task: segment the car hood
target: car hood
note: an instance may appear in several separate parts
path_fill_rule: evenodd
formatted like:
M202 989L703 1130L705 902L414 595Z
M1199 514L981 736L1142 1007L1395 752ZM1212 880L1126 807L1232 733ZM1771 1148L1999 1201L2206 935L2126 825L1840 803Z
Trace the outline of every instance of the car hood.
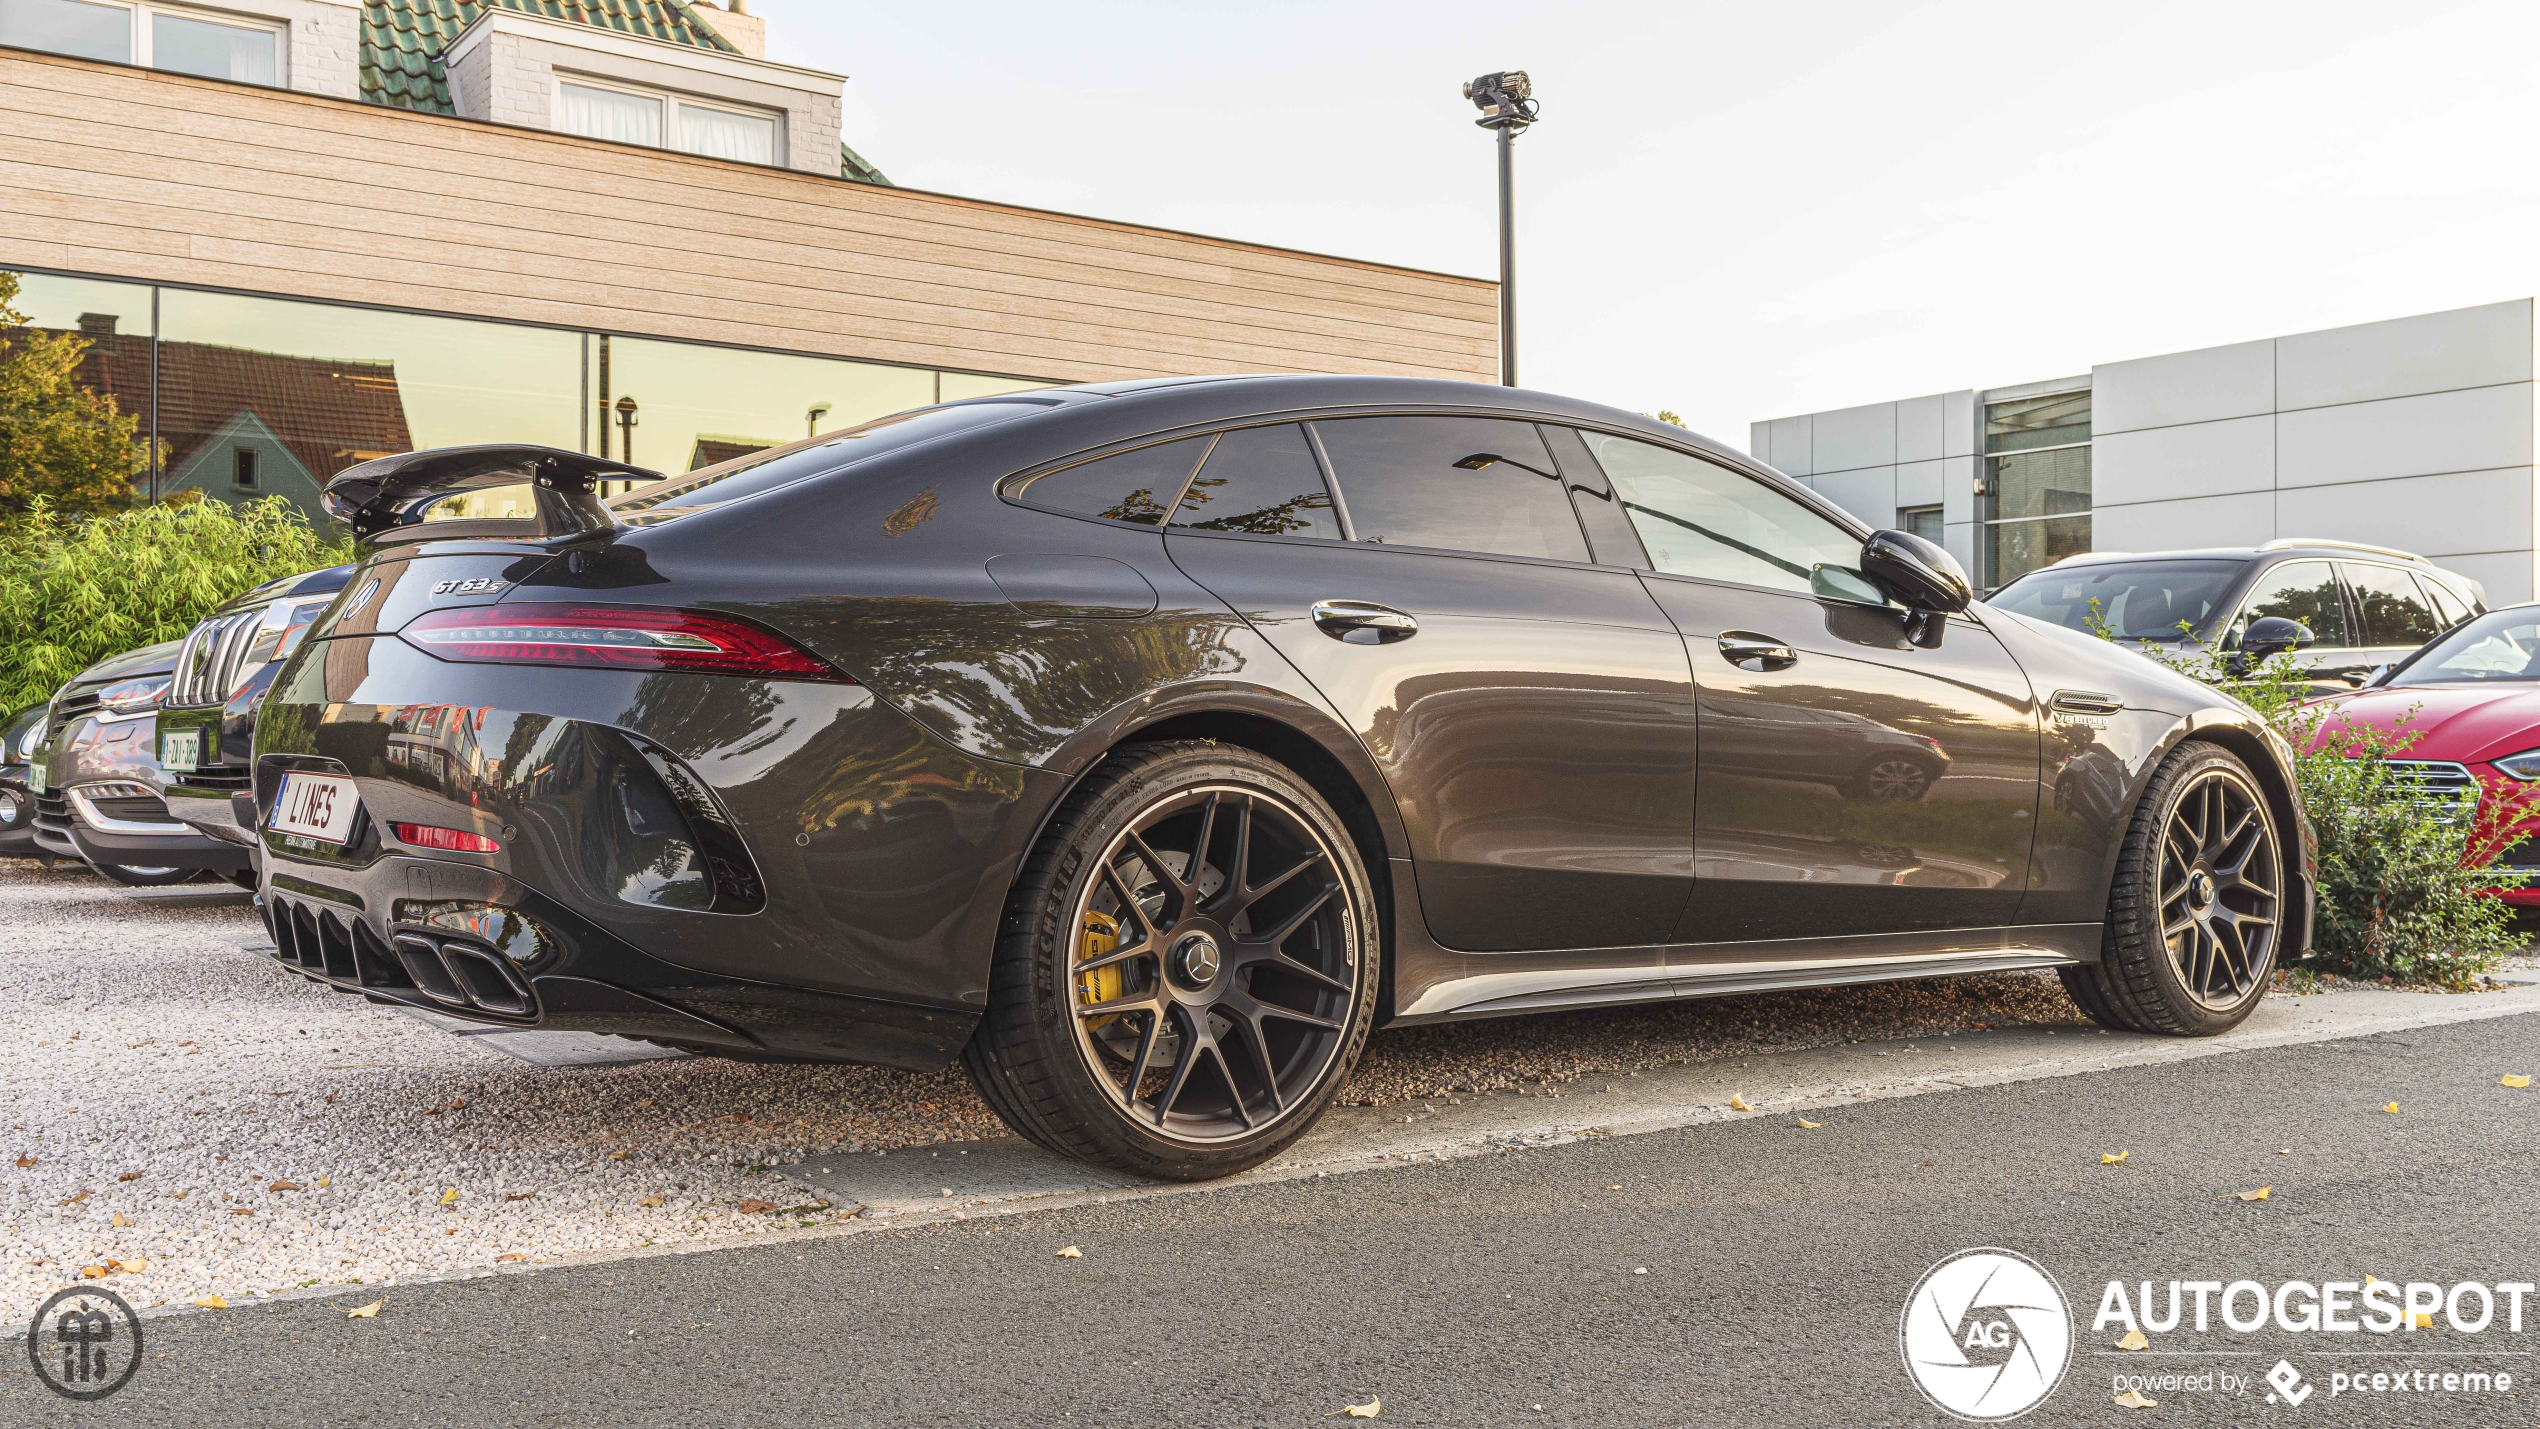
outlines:
M2333 696L2320 704L2328 713L2327 727L2352 722L2395 734L2403 728L2417 737L2404 752L2408 758L2479 761L2540 747L2540 682L2478 682L2400 686Z
M137 676L168 673L173 669L175 657L183 641L175 640L142 647L103 660L83 671L69 683L76 685L98 684Z

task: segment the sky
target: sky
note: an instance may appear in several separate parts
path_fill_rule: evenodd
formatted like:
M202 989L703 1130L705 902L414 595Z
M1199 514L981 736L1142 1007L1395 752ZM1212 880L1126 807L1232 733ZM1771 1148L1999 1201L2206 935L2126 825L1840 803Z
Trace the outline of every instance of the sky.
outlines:
M1519 373L1525 385L1642 411L1674 409L1694 428L1743 448L1751 421L1920 394L2068 376L2103 362L2533 295L2540 285L2540 193L2532 163L2540 89L2540 7L2523 2L2098 4L1397 3L1009 3L891 6L820 0L750 0L769 25L770 57L847 73L846 138L901 185L1468 275L1496 276L1494 153L1459 85L1492 69L1527 69L1544 109L1517 149Z

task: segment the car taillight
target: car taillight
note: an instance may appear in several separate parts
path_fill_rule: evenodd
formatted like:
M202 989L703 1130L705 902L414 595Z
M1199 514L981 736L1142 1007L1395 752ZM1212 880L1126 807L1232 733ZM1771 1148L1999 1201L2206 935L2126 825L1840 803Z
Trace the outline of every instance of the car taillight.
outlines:
M404 822L391 822L390 827L399 841L414 847L451 851L488 854L500 852L500 842L482 835L443 827Z
M740 618L707 612L636 606L588 606L553 603L533 603L436 610L406 624L399 635L443 660L671 671L849 683L856 681L781 636Z

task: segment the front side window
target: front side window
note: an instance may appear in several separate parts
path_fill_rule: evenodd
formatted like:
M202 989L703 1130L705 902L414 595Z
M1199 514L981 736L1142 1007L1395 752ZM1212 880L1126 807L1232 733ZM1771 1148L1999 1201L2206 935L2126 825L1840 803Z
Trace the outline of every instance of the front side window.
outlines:
M1521 421L1456 417L1404 416L1337 419L1315 423L1348 510L1358 541L1583 562L1589 559L1586 544L1552 460L1533 424Z
M132 62L133 22L131 10L124 6L90 3L86 0L0 0L0 44L122 64Z
M774 164L776 125L771 116L743 114L682 102L679 106L679 149L694 154L761 164Z
M1609 434L1590 432L1583 434L1641 536L1656 569L1669 573L1810 593L1815 567L1857 568L1862 542L1835 522L1748 476L1673 449Z
M1108 456L1041 476L1024 489L1023 499L1035 505L1064 512L1152 526L1159 525L1210 443L1204 435Z
M1223 433L1171 516L1170 526L1193 530L1338 539L1342 532L1323 476L1301 425L1289 423Z
M2224 560L2156 560L2099 562L2041 570L2025 575L1988 599L1989 605L2076 630L2130 640L2178 640L2183 627L2202 632L2242 567L2239 562Z
M268 29L220 23L156 11L150 17L153 68L223 80L268 85L277 83L277 33Z
M2320 647L2343 647L2351 644L2342 602L2332 566L2324 561L2295 561L2276 566L2262 574L2244 602L2242 610L2225 639L2225 648L2238 649L2251 622L2264 617L2279 617L2297 621L2311 630Z
M566 132L591 138L660 147L663 133L663 102L660 98L571 83L560 83L561 126Z
M2354 593L2363 628L2361 643L2370 646L2412 646L2422 644L2440 633L2442 623L2409 572L2383 566L2347 562L2344 567L2349 585Z

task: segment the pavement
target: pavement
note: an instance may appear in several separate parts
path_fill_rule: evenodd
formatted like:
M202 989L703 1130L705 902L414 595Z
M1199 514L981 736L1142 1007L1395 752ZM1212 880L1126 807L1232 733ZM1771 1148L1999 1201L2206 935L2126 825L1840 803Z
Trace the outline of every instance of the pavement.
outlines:
M2540 1091L2499 1084L2540 1062L2539 987L2465 998L2362 992L2275 1000L2233 1038L2186 1043L2021 1029L1769 1055L1597 1083L1562 1097L1445 1097L1421 1109L1352 1108L1296 1166L1206 1188L1063 1185L1017 1149L985 1143L810 1161L802 1168L899 1215L721 1246L151 1318L146 1359L127 1390L97 1407L54 1401L14 1355L0 1384L0 1422L617 1424L1306 1425L1379 1400L1381 1421L1423 1424L1879 1425L1953 1423L1918 1397L1899 1358L1899 1317L1925 1269L1967 1247L2004 1246L2038 1262L2062 1289L2075 1339L2068 1372L2024 1424L2530 1423L2540 1299L2519 1333L2434 1327L2401 1335L2166 1330L2132 1353L2092 1320L2108 1281L2540 1282L2528 1187L2540 1154ZM2331 1391L2332 1377L2430 1371L2434 1391ZM2512 1390L2443 1392L2444 1371L2514 1376ZM2118 1375L2153 1376L2150 1408L2117 1407ZM2279 1360L2300 1377L2301 1406L2266 1402Z

